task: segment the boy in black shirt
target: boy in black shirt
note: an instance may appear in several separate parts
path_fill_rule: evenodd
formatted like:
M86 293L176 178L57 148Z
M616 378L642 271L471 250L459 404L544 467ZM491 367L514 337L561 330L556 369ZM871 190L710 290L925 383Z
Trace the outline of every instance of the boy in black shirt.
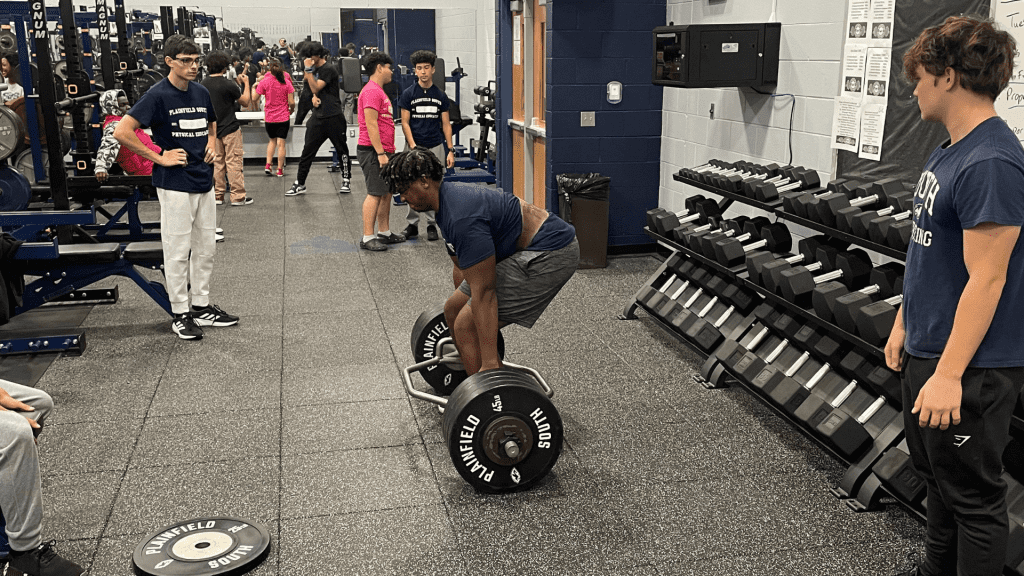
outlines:
M235 115L235 106L236 102L242 106L248 106L250 102L250 88L248 75L242 75L242 86L224 76L229 64L229 57L225 52L215 51L207 57L207 67L209 75L201 84L209 91L217 117L217 138L216 155L214 161L214 174L216 205L222 204L228 181L231 186L231 205L236 206L244 206L252 203L253 199L246 195L243 164L244 155L243 138L240 124Z
M342 171L343 180L339 193L350 193L351 165L346 138L347 124L342 113L340 94L340 77L335 67L327 63L326 58L331 53L318 42L307 42L302 48L300 55L304 60L304 79L312 95L313 114L307 126L303 150L301 156L296 180L285 195L292 196L304 194L306 190L305 181L313 161L320 147L329 139L338 153Z

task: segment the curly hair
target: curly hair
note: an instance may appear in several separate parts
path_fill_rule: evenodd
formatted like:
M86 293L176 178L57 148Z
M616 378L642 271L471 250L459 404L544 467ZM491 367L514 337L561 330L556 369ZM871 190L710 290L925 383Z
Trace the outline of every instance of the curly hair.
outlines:
M392 194L397 193L404 193L412 183L424 178L438 182L443 181L444 167L435 155L426 148L418 146L412 150L399 153L391 157L386 165L382 168L380 176Z
M958 73L960 87L990 97L993 101L1008 85L1013 70L1016 42L1009 33L998 29L991 19L969 16L951 16L940 25L925 29L906 53L903 60L904 74L908 80L915 83L919 80L918 68L923 67L926 72L935 76L941 76L950 67Z
M416 65L423 63L428 64L431 66L435 66L436 60L436 55L434 52L427 50L419 50L411 54L410 60L414 69Z
M219 74L225 72L230 64L231 64L230 57L226 52L218 50L210 53L206 58L206 65L207 69L210 74Z
M361 63L367 76L372 76L377 70L379 66L388 65L394 66L394 62L390 56L383 52L372 52L363 58Z

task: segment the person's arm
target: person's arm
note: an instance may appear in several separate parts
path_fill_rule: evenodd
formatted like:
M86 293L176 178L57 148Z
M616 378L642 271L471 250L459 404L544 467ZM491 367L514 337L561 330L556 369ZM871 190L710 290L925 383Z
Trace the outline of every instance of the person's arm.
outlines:
M94 166L94 175L99 182L104 182L107 178L109 169L115 163L120 150L120 145L114 135L117 126L120 121L113 121L104 128L101 143L98 149Z
M502 364L497 349L497 337L499 329L498 312L498 305L495 286L496 282L496 257L492 255L486 259L461 271L469 285L472 295L472 303L471 307L473 319L480 345L481 363L481 371L501 368Z
M381 142L378 121L378 111L371 107L364 107L364 117L366 125L368 137L378 157L381 167L387 164L388 160L385 150Z
M287 102L289 113L294 112L295 108L294 92L289 92L287 95Z
M310 88L310 91L315 95L317 94L326 87L326 81L317 79L313 75L313 66L314 62L312 58L308 58L304 60L304 78Z
M243 106L249 106L251 99L251 93L249 79L248 75L243 75L243 82L241 92L241 96L237 100L238 103Z
M970 276L958 303L951 332L935 371L921 390L911 413L918 415L920 425L945 430L951 424L960 424L960 409L962 394L961 378L989 329L1004 288L1009 261L1020 234L1020 226L1008 226L987 222L964 231L964 263Z
M114 132L114 136L120 144L136 154L155 163L165 167L182 166L187 162L186 152L182 149L164 150L158 154L143 144L135 133L141 126L137 120L130 115L126 115L119 122Z
M446 166L450 168L454 167L454 154L452 129L450 121L450 115L448 111L444 111L441 115L442 131L444 135L448 150L448 153L446 159Z
M409 149L415 148L416 146L409 124L411 117L411 111L405 108L401 108L401 118L402 130L406 140Z
M217 122L213 121L208 123L208 142L205 151L204 162L209 163L213 163L216 153L216 133L217 135L216 126Z

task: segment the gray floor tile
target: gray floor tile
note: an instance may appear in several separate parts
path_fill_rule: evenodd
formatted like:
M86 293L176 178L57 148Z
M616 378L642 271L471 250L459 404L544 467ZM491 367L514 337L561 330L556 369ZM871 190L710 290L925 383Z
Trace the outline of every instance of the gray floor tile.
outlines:
M61 540L92 539L99 538L110 514L123 473L118 471L78 474L44 476L41 480L44 508L42 527L44 540L56 539Z
M289 520L282 521L281 574L305 574L450 575L472 574L465 567L464 553L458 545L452 525L442 506L430 505Z
M353 512L364 512L402 507L432 505L439 503L440 497L434 482L434 475L422 445L409 445L395 448L380 448L287 457L282 460L283 484L281 507L282 518L294 518Z
M276 409L268 410L221 411L178 416L150 417L144 424L131 465L135 468L242 459L265 456L277 456L280 451L280 412Z
M89 472L124 470L135 445L135 438L142 424L141 419L123 419L109 418L105 421L85 422L47 426L39 438L40 472L45 475L78 474Z
M418 444L422 442L411 413L408 399L396 399L349 403L291 407L284 410L283 440L282 449L285 456L364 448L376 448Z
M360 402L390 399L400 399L406 397L399 373L393 362L388 364L353 364L340 358L334 358L314 364L305 364L291 363L286 364L282 378L283 400L285 406L329 404L343 402Z
M148 532L184 519L213 515L226 515L252 519L263 524L277 519L280 469L280 459L274 457L217 462L129 469L114 505L113 515L103 537Z

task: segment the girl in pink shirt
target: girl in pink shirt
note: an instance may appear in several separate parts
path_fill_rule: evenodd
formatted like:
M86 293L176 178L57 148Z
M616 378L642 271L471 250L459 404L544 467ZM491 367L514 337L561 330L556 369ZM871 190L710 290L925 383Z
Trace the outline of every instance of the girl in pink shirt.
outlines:
M271 162L276 154L278 160L277 176L282 177L286 157L285 142L288 134L290 114L295 108L294 95L294 88L290 76L285 73L279 60L272 58L269 65L269 73L264 75L257 85L255 90L264 100L265 125L269 140L266 155L265 174L272 175Z

